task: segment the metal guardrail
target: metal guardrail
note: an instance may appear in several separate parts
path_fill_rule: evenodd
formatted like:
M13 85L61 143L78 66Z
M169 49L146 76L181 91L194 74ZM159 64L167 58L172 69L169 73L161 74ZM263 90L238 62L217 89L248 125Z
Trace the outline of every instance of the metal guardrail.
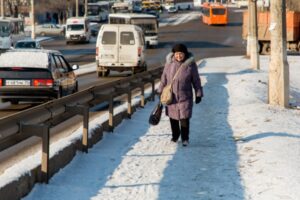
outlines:
M153 100L155 93L155 80L160 78L163 68L156 68L156 69L143 72L127 78L122 79L117 81L99 85L96 85L84 90L68 96L45 103L40 105L20 112L14 115L9 116L0 120L0 151L4 150L17 144L32 136L39 136L42 140L42 155L41 178L42 182L48 183L49 175L49 136L50 128L76 115L80 115L83 116L83 132L82 143L84 152L88 152L88 134L89 108L100 103L108 102L109 106L109 120L108 122L110 131L113 131L114 125L113 112L114 98L122 95L127 94L127 104L128 102L127 114L130 119L132 113L131 96L132 90L140 88L141 92L141 106L144 106L145 102L144 91L145 84L151 83L152 87L152 91L151 95Z

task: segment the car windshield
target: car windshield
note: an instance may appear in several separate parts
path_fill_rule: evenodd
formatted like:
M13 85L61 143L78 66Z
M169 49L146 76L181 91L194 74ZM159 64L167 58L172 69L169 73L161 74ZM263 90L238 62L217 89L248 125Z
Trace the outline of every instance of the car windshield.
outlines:
M152 32L156 32L157 30L157 28L156 23L146 23L148 24L144 23L146 24L134 24L140 26L144 32L145 33Z
M82 24L71 24L73 25L69 25L67 26L67 30L71 31L75 31L82 30L84 29L84 25Z
M9 24L8 22L0 22L0 36L3 37L8 37L10 35L10 31Z
M23 41L25 42L17 42L17 43L15 47L16 48L36 48L36 43L33 41L27 42Z
M226 11L227 10L220 8L213 8L212 11L213 15L224 15Z
M99 15L100 10L98 6L94 5L96 6L90 5L88 7L88 15L90 16L94 16Z

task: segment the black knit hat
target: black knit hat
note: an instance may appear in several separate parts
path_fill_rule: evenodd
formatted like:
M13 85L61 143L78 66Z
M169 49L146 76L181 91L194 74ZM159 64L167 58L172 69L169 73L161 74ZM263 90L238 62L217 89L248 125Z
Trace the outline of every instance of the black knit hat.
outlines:
M183 44L175 44L172 49L173 54L174 53L177 52L181 52L185 54L186 55L188 55L188 51L186 46Z

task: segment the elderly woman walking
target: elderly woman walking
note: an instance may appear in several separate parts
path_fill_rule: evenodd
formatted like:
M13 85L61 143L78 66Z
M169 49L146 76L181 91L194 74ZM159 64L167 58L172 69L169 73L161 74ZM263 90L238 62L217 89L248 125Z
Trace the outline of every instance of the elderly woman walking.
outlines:
M172 132L172 137L171 141L176 143L181 135L182 146L187 146L189 143L189 130L190 118L192 117L193 97L193 88L195 92L195 102L196 104L200 103L203 96L202 88L196 63L192 54L188 52L187 47L183 44L177 44L172 47L172 52L167 55L166 59L166 63L161 78L161 82L157 92L160 94L165 86L172 83L172 91L173 95L172 102L166 106L166 114L170 119L171 128ZM174 80L173 79L177 71L179 70Z

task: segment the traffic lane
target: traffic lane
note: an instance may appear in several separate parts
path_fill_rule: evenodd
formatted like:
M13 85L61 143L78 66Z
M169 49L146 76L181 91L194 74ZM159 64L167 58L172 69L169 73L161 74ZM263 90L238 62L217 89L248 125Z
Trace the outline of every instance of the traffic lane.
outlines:
M40 104L36 102L32 103L24 102L20 102L20 103L16 105L12 105L11 103L7 102L1 102L0 100L0 119L3 118L7 117L21 111L28 109L37 105L39 105Z
M116 81L129 76L131 75L131 72L123 72L121 73L113 71L110 73L109 77L98 77L96 71L95 72L89 73L84 75L78 76L78 80L79 86L78 84L79 91L86 89L92 86L99 85L101 85L105 83Z
M159 44L157 47L146 49L146 58L148 69L164 66L166 56L170 51L175 42L181 42L187 45L189 49L194 55L195 59L198 60L209 57L240 55L246 52L242 42L241 33L242 29L241 24L242 14L234 12L234 10L230 10L229 15L229 26L209 26L202 23L200 18L177 26L168 26L159 28ZM91 43L87 44L74 44L65 46L65 40L59 40L50 42L49 47L56 48L61 51L70 63L79 65L92 62L95 62L95 55L92 49L95 49L95 44ZM82 89L87 88L95 84L100 84L108 81L109 80L116 80L130 75L130 72L125 75L112 71L111 75L107 78L97 77L96 72L91 74L85 75L79 77L79 88Z
M48 49L57 50L61 52L65 57L71 65L78 64L78 65L82 65L90 63L95 61L97 35L93 35L88 43L80 42L72 42L67 45L66 42L65 37L58 37L54 38L54 40L45 41L41 43L43 47L43 48ZM91 28L95 33L95 30L99 30L102 24L102 23L98 24L93 24L92 23Z
M241 24L242 14L233 12L230 9L229 16L230 21L228 26L207 26L201 22L200 18L177 26L171 26L161 27L159 30L159 44L156 48L146 50L147 62L149 69L156 67L163 66L165 62L166 55L170 52L173 45L177 42L181 42L187 44L189 50L193 53L196 60L209 57L228 56L245 54L245 48L243 45L241 36L242 30ZM95 48L95 43L83 44L66 45L63 37L56 40L44 42L44 48L60 50L65 50L66 53L71 55L66 55L68 61L73 60L72 64L83 64L95 62L95 55L91 55L92 53L90 49ZM96 72L78 77L80 90L85 89L93 85L116 80L130 75L130 73L126 73L121 75L117 72L112 72L112 75L106 78L98 78ZM85 55L79 55L82 51L86 53Z
M168 26L159 28L159 44L156 48L152 49L147 49L147 64L152 67L157 66L163 66L166 60L166 55L171 52L172 46L176 43L182 43L186 44L189 50L193 53L195 60L199 60L204 58L225 56L244 55L246 51L241 35L242 35L242 12L235 12L236 9L229 8L229 24L226 26L209 26L202 23L201 18L194 20L188 22L177 26Z
M64 55L68 62L72 65L76 64L81 65L87 64L93 62L95 62L96 44L96 38L92 37L89 43L71 43L67 45L66 46L66 41L64 37L60 37L53 40L45 41L41 42L41 46L42 45L44 49L58 50L59 51Z
M176 26L159 27L159 45L155 49L146 49L147 63L149 68L163 65L165 61L165 57L175 42L184 42L195 55L197 60L206 57L213 57L235 55L240 55L245 53L245 48L241 37L242 17L242 12L234 12L237 9L229 8L229 24L226 26L209 26L202 23L199 14L199 19L195 20ZM66 57L71 64L77 64L81 65L96 61L95 60L96 38L94 37L89 44L76 44L66 45L64 37L54 41L44 42L44 48L55 49L61 51ZM161 15L161 19L169 17L171 15L165 13ZM188 13L188 11L180 12L181 13Z

